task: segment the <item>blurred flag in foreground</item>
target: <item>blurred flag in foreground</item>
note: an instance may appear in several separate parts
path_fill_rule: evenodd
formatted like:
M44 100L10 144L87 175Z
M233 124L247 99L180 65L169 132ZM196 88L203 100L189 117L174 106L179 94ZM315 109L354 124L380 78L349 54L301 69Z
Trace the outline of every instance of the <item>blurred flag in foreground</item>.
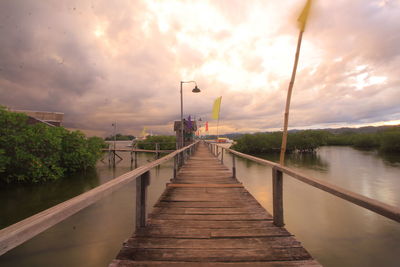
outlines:
M300 30L303 31L305 30L305 28L309 14L312 0L307 0L307 2L303 10L298 19L299 25Z

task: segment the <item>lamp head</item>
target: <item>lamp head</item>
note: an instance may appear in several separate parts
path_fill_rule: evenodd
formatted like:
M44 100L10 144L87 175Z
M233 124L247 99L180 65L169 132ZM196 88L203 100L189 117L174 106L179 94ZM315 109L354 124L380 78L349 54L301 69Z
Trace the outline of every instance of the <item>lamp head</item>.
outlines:
M197 84L194 89L192 91L193 93L197 93L201 92L199 88L198 89Z

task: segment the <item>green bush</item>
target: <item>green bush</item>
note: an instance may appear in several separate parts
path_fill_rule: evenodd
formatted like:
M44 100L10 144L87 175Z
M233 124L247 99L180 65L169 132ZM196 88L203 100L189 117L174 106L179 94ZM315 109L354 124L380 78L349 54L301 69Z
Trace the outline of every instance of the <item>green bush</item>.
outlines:
M236 144L232 148L236 150L240 151L244 153L255 154L260 154L274 152L279 152L281 147L282 137L282 132L275 132L271 133L266 133L246 134L237 139ZM328 139L331 134L327 132L323 131L309 130L304 131L294 132L288 134L286 152L290 153L295 151L302 152L314 152L319 146L326 145Z
M156 143L160 144L159 145L159 149L162 150L175 150L176 146L176 136L169 136L161 135L159 136L149 136L145 139L147 140L142 140L138 142L138 148L142 149L155 150L156 150Z
M338 134L331 134L327 139L327 145L338 146L350 146L354 145L354 136L357 134L353 133L347 132L346 133Z
M385 131L380 134L380 149L385 152L400 152L400 128L393 128L393 129Z
M322 130L308 130L288 133L287 146L286 152L291 152L295 151L302 152L312 152L319 147L324 145L343 146L353 146L362 149L378 149L384 152L400 152L400 127L398 126L381 132L371 133L344 132L339 134L335 134ZM232 148L244 153L255 154L260 154L280 151L282 135L281 131L273 133L266 133L246 134L237 139L236 144Z
M27 125L28 117L23 114L10 112L0 107L0 182L7 183L35 183L58 179L68 172L74 172L94 166L96 162L101 156L101 148L104 142L101 138L87 138L79 131L71 132L61 127L52 127L42 124Z
M354 136L352 141L354 146L358 148L365 149L370 149L379 147L380 143L377 134L358 134Z
M119 133L117 133L114 138L114 135L109 136L104 139L107 141L113 141L115 138L115 140L120 141L127 141L135 139L135 136L131 135L123 135Z

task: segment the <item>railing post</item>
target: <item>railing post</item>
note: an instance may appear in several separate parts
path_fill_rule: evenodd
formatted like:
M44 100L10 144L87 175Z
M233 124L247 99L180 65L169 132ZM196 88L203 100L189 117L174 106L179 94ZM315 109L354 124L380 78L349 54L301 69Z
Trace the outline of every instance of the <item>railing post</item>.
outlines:
M221 152L221 163L223 164L224 153L224 149L222 147Z
M146 209L147 191L147 187L149 184L150 173L149 174L149 170L136 179L136 229L142 228L146 226Z
M233 178L236 178L236 165L235 156L236 155L232 154L232 170Z
M177 173L177 155L175 155L174 158L174 164L173 177L175 180Z
M181 160L180 165L181 168L184 164L184 159L185 161L184 156L184 152L180 152L180 156Z
M133 152L135 153L135 170L138 166L138 156L137 158L138 152L137 151Z
M160 150L159 152L160 148L160 144L158 143L154 144L156 145L156 158L158 159L160 156Z
M279 227L283 227L284 225L283 203L283 176L282 172L275 167L272 168L272 172L273 180L272 178L273 186L273 210L274 224Z

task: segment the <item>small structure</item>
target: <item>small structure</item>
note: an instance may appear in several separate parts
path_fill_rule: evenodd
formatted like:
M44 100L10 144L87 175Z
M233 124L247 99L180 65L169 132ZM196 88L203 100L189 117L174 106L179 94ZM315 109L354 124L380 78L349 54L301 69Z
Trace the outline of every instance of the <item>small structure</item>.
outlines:
M194 142L194 138L197 127L196 121L189 121L185 119L183 119L183 123L184 127L183 131L184 141L183 139L184 146L186 146ZM176 133L176 139L177 145L176 143L176 148L179 148L182 139L181 134L181 121L175 121L174 124L174 130Z
M25 110L12 110L10 111L26 114L29 118L28 123L31 124L42 123L46 124L50 126L62 126L62 124L64 113L56 112L35 111Z

